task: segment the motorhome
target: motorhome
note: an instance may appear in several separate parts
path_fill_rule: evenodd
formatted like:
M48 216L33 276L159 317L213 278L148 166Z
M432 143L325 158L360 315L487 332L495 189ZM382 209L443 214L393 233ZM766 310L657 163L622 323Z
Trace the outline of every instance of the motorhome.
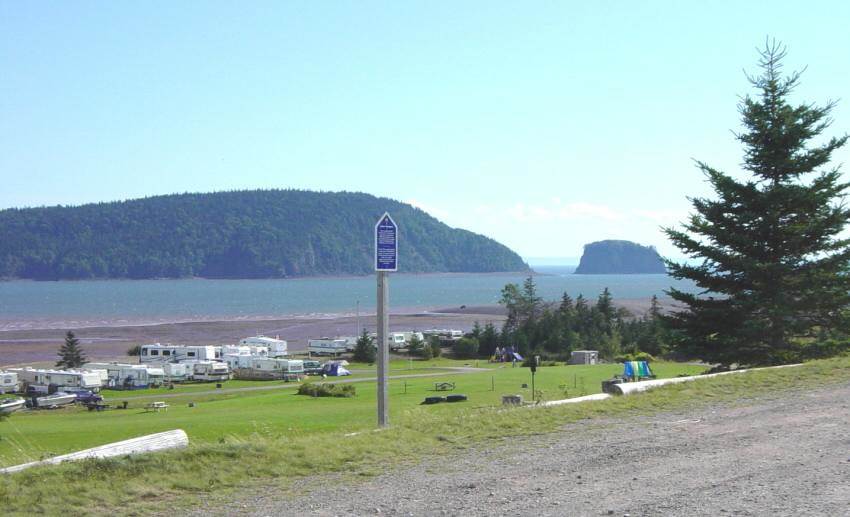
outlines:
M49 392L51 385L58 389L83 389L97 391L102 387L101 374L97 372L43 369L28 368L11 368L6 371L16 373L20 382L26 384L32 391L41 392Z
M343 338L322 338L318 339L308 339L308 352L312 354L321 355L337 355L349 351L353 348L347 339Z
M0 371L0 394L14 393L19 391L20 385L17 373L13 372L8 372Z
M265 346L268 350L268 355L271 357L280 357L288 355L288 345L287 341L260 335L258 336L250 337L240 340L240 345L247 346Z
M301 360L292 360L286 359L249 356L247 357L243 356L239 365L233 368L234 378L241 379L268 380L284 379L285 380L297 380L304 375L304 362Z
M224 381L230 379L230 369L227 363L216 361L184 361L184 364L191 365L192 367L191 379L196 381L215 382Z
M221 347L209 345L175 345L155 343L140 346L140 363L199 361L209 361L220 360L221 356Z
M113 362L107 363L88 363L82 366L89 370L106 370L108 379L107 387L114 389L141 389L151 387L156 387L162 385L165 380L165 371L160 365L136 365Z

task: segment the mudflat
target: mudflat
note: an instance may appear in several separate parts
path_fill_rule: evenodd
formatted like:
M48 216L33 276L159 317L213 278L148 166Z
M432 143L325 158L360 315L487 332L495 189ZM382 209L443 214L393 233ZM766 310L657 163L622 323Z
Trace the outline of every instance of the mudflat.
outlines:
M298 316L269 319L243 319L231 321L205 321L128 325L116 325L96 326L72 329L80 340L89 359L127 360L126 351L134 345L159 342L166 343L202 345L233 344L246 337L261 334L287 340L291 352L307 349L307 339L312 338L355 335L359 318L349 315L331 316L322 317ZM50 365L56 361L56 353L64 338L65 329L50 328L0 331L0 366L19 365ZM449 328L469 331L477 320L482 325L489 321L500 327L504 317L497 308L480 313L465 310L455 313L432 311L390 315L391 331ZM359 317L360 327L372 331L376 328L374 313Z

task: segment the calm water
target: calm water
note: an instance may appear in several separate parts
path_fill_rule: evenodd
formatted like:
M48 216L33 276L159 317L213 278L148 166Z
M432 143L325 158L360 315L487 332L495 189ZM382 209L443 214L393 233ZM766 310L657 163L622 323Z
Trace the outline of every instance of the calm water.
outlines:
M0 329L62 326L72 322L79 326L103 324L274 317L286 315L310 315L353 313L358 300L362 312L375 312L375 277L364 277L255 280L169 280L50 282L15 281L0 283ZM393 311L472 305L497 304L501 287L508 283L523 283L524 274L433 274L429 275L390 275L390 300ZM580 294L594 299L606 285L616 298L647 298L654 294L663 296L663 290L673 285L686 290L693 289L689 284L675 281L665 275L572 275L572 267L536 267L543 275L534 278L544 299L557 300L565 290L574 297Z

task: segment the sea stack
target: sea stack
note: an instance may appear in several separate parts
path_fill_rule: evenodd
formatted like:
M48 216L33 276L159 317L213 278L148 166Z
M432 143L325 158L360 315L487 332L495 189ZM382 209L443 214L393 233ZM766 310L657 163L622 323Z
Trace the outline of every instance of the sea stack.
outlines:
M666 274L666 268L661 257L653 246L643 246L633 242L622 240L605 240L586 244L579 265L575 271L576 274Z

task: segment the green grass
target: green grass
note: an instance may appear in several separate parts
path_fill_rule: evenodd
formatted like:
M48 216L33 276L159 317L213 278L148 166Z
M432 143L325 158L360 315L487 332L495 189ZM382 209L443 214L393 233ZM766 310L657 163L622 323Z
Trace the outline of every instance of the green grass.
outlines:
M129 399L129 409L94 412L72 407L49 411L16 412L0 429L0 465L5 466L40 459L141 435L179 428L187 432L192 443L216 443L221 440L240 439L256 434L270 438L309 433L338 431L350 432L368 429L375 423L376 385L373 381L356 382L357 396L351 399L318 399L296 394L297 383L271 382L281 388L267 391L224 392L200 395L191 390L200 389L216 392L214 385L196 384L170 390L142 390L131 392L105 392L108 401L117 402L129 396L152 395L142 400ZM401 375L425 372L434 375L429 377L391 380L389 385L391 418L396 418L419 405L426 396L453 393L465 393L471 400L462 404L445 404L428 408L432 414L456 413L462 406L483 407L499 405L503 394L515 393L531 399L531 378L529 369L507 365L482 372L465 374L449 374L444 370L397 370L391 373ZM601 381L621 371L620 365L539 367L534 386L548 401L599 392ZM653 367L660 377L698 373L702 367L670 363L658 363ZM167 412L144 412L144 405L162 393L174 396L164 399L170 406ZM268 386L268 381L227 381L224 388ZM435 392L435 382L454 382L457 388L452 392ZM313 377L310 382L336 382Z
M555 430L564 424L586 418L654 411L738 398L778 388L810 386L848 380L850 358L811 362L801 367L727 376L671 386L645 394L597 402L547 408L504 410L493 405L503 393L529 393L520 384L531 381L528 369L506 367L476 374L445 376L458 384L457 392L471 396L468 403L421 406L417 403L432 392L435 378L407 380L407 395L402 381L391 382L391 429L374 433L375 388L372 382L358 384L355 399L309 398L285 390L214 397L191 409L174 401L168 413L142 414L133 410L98 413L60 412L17 414L0 425L1 447L6 465L27 455L63 452L109 441L167 429L182 428L189 433L192 445L184 451L39 468L0 478L0 500L7 500L11 512L91 512L94 507L106 514L116 508L161 509L166 497L169 505L190 504L197 497L226 497L230 489L254 485L284 487L296 475L338 471L368 476L386 469L385 464L416 461L421 456L438 454L500 438ZM599 391L598 382L620 370L615 366L539 368L537 382L546 399L559 398L565 384L569 392L583 377L588 394ZM655 364L660 377L694 372L699 367L671 364Z

